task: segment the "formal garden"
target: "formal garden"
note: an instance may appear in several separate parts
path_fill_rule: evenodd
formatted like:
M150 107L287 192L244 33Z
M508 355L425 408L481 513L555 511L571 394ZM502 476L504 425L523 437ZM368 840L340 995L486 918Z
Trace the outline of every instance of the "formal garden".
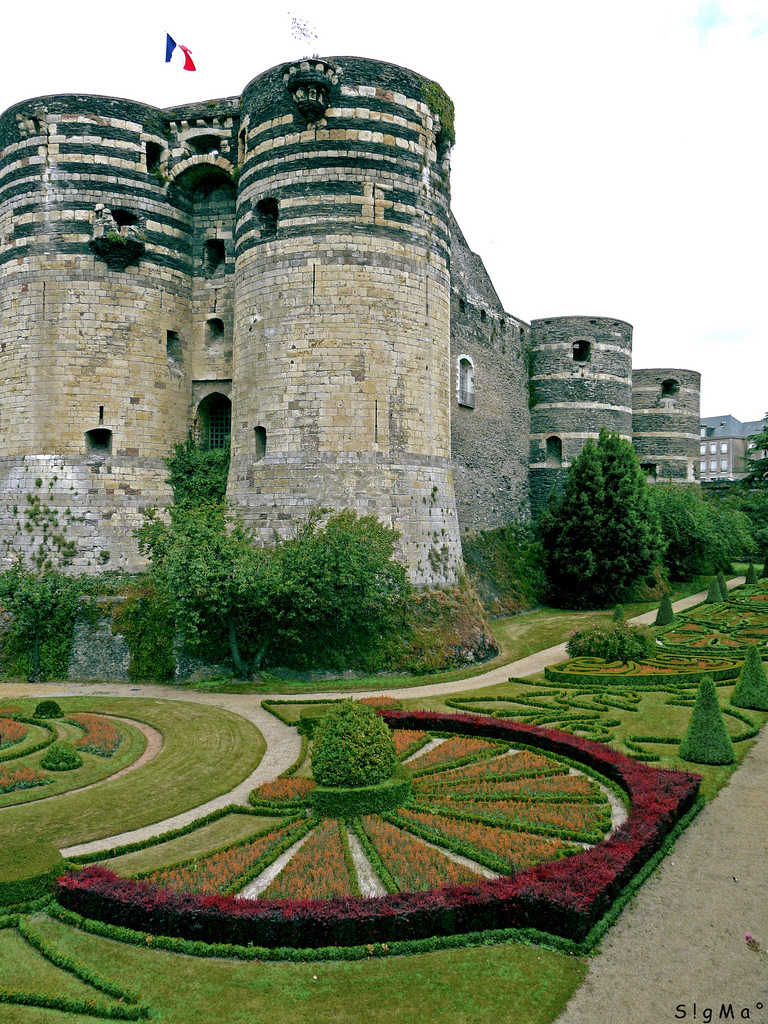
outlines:
M737 767L768 716L768 684L757 652L768 629L768 582L762 580L704 603L646 630L644 656L605 658L580 652L534 676L461 692L459 679L443 694L369 698L265 697L261 706L300 740L299 755L286 771L252 789L247 801L222 807L186 825L64 860L60 851L153 825L229 791L249 776L264 755L265 741L250 720L212 703L144 696L33 696L35 686L5 686L0 703L0 925L0 1020L68 1022L88 1018L202 1021L226 1011L228 1020L359 1019L361 997L371 1019L406 1020L414 1001L454 1021L498 1019L500 1001L515 998L520 1021L552 1021L583 977L587 957L676 838ZM634 628L603 612L570 638L575 652L615 643Z

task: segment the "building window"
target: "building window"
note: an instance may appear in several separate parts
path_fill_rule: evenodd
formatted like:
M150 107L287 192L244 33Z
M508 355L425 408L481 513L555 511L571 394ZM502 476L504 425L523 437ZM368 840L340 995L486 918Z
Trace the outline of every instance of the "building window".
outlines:
M203 259L203 272L206 277L210 278L223 271L224 264L226 255L224 242L219 239L208 239L205 243Z
M705 438L706 434L706 427L701 427L700 430L700 436Z
M183 362L183 350L181 341L178 331L166 330L166 352L169 363L179 367Z
M224 331L224 326L223 322L220 318L214 317L206 321L205 328L205 343L206 347L217 342L223 337Z
M728 460L726 459L721 459L720 462L720 467L721 471L727 471L728 469Z
M710 472L716 472L717 470L717 461L716 459L712 459L711 461L710 459Z
M267 197L258 201L256 205L256 213L259 224L261 237L264 238L274 237L277 232L279 209L278 199L274 197Z
M147 172L153 173L159 170L163 152L163 147L157 143L149 141L146 144L146 154Z
M584 362L588 361L590 354L590 342L586 339L578 339L573 342L572 350L573 360L576 362Z
M656 482L657 478L657 465L655 464L641 463L640 468L646 477L646 482L650 484Z
M216 135L208 134L194 137L187 140L187 145L192 152L198 155L219 155L221 144L221 137Z
M546 462L547 466L562 466L562 442L560 437L556 436L551 436L546 439Z
M701 460L700 463L700 472L705 474L706 470L706 460Z
M711 442L713 443L710 443L710 454L716 454L717 450L717 445L715 442Z
M257 426L254 428L255 438L255 461L259 461L264 458L266 453L267 439L266 429L262 426Z
M726 454L728 450L728 446L727 442L721 442L720 446L720 450L722 454Z
M679 382L673 379L667 379L662 382L661 389L662 397L673 397L679 392Z
M93 452L108 453L111 449L112 431L106 428L101 427L87 431L85 435L86 439L86 448L88 452Z
M458 362L458 401L459 405L469 408L475 408L475 381L474 377L475 371L474 365L470 357L466 356L460 356Z
M706 444L701 444L700 447L700 454L705 456L706 452Z

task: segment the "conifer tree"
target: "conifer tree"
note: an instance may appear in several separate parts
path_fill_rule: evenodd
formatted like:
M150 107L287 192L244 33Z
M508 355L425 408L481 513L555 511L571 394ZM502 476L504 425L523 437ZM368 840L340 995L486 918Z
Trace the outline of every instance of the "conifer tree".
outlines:
M727 601L729 598L729 593L723 572L719 571L717 575L717 582L720 589L721 597L723 601Z
M551 494L547 507L539 519L550 602L561 607L604 607L649 571L661 556L662 542L658 518L634 448L616 434L602 430L596 443L590 439L572 465L561 496Z
M624 613L623 608L621 604L617 604L614 611L612 619L613 622L622 623L624 622Z
M712 677L704 676L701 681L698 693L687 731L680 746L679 755L682 760L695 763L715 765L731 764L736 758L732 742L728 734Z
M720 588L719 583L716 577L714 577L711 582L705 603L718 603L722 602L722 592Z
M669 594L663 594L654 624L660 626L669 624L674 621L674 612Z
M744 664L730 701L733 706L753 710L768 711L768 678L757 646L750 646L747 651Z
M758 577L753 563L750 561L746 575L745 581L746 585L754 585L758 583Z

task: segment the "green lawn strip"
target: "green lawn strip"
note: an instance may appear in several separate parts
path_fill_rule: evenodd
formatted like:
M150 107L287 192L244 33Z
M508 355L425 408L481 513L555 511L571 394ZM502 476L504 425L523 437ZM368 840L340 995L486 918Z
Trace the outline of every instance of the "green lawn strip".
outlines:
M24 722L29 728L28 734L20 741L0 749L0 763L11 761L34 753L50 745L56 738L55 729L47 724L24 717L19 716L18 720Z
M243 841L272 826L280 823L281 818L242 814L234 812L184 835L150 847L103 861L104 866L123 876L130 876L149 872L184 861L205 856L224 847Z
M20 757L12 766L23 765L44 773L48 781L45 786L10 792L0 796L0 808L40 800L102 781L136 761L146 749L146 736L135 726L120 722L114 724L120 729L121 741L115 753L107 757L84 751L78 751L83 762L80 768L61 772L46 771L40 766L46 751L42 750L29 756ZM59 738L73 744L84 734L72 724L59 721L54 724Z
M324 959L341 956L343 950L324 950L316 960L286 963L260 963L201 959L119 943L49 920L40 927L61 949L136 988L165 1024L207 1024L220 1018L230 1024L358 1024L363 1020L377 1024L412 1024L415 1008L435 1020L459 1024L497 1024L508 1017L512 1006L515 1024L547 1024L558 1016L586 974L585 964L577 958L521 943L440 949L411 956L381 956L381 947L371 947L371 959L357 959L367 955L365 948L355 949L355 960ZM479 935L476 942L494 941L492 937Z
M6 808L0 812L0 845L13 842L19 836L64 847L135 829L181 813L232 789L257 767L265 748L263 737L253 723L224 709L176 701L100 697L96 698L67 698L61 702L66 711L99 711L145 722L163 733L163 750L151 761L135 771L101 786L46 802L34 802Z

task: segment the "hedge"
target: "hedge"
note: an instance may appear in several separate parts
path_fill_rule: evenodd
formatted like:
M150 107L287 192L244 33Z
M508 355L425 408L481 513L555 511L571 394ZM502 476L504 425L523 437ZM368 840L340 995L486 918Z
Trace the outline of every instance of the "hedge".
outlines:
M698 793L699 775L653 769L600 744L554 730L479 716L412 711L383 711L381 715L392 728L436 730L528 744L592 767L628 791L632 808L629 817L605 842L574 856L523 870L514 877L418 892L402 892L376 898L347 897L330 900L243 900L217 895L198 896L164 890L144 882L120 878L98 865L68 874L58 881L58 902L84 916L131 929L210 943L289 947L353 946L508 928L533 928L580 943L639 869L657 851L678 820L693 806Z
M392 777L374 785L355 787L325 787L319 785L308 794L308 802L314 813L320 815L347 819L361 815L378 813L403 805L408 799L411 792L411 775L402 764L398 763Z

